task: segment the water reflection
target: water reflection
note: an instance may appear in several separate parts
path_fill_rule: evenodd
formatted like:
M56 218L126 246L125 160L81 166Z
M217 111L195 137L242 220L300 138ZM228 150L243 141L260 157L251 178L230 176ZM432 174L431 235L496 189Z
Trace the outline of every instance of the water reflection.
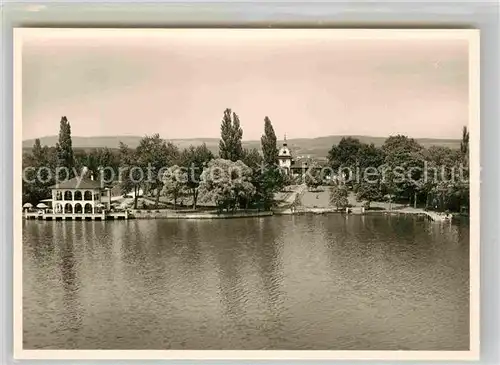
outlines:
M207 221L138 220L110 222L23 222L24 342L26 348L150 349L272 349L455 350L468 348L468 268L468 223L438 225L415 217L326 215Z
M283 277L282 258L283 239L277 234L287 227L275 225L270 219L260 219L258 224L259 232L259 241L255 243L257 246L254 252L257 257L257 270L260 275L263 288L263 299L266 305L267 316L263 324L263 335L267 338L267 342L264 348L274 348L279 347L280 336L284 329L281 317L284 315L282 309L284 305L285 298L285 294L282 289Z
M78 332L82 325L82 305L79 299L79 294L78 290L80 285L78 275L76 269L76 262L74 253L72 240L65 240L62 244L59 251L60 255L59 259L60 261L59 267L60 269L62 289L63 289L62 306L66 309L60 314L66 318L62 321L66 324L68 331L75 333L78 337ZM74 347L71 344L77 340L72 334L68 333L68 339L70 347Z

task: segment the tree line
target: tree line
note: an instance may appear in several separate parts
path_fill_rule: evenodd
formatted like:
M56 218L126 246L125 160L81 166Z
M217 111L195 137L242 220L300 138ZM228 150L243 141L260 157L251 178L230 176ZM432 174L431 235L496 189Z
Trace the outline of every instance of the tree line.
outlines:
M123 194L134 192L134 207L137 208L137 197L141 191L144 196L152 196L156 208L162 196L168 197L176 208L178 200L189 197L194 210L200 201L215 203L220 211L247 208L271 209L276 192L289 182L278 166L277 156L278 152L276 135L270 119L265 116L260 149L245 149L242 145L243 131L238 114L227 108L223 113L220 130L219 154L215 155L204 144L181 149L156 134L143 137L136 149L120 143L119 149L98 148L90 150L73 150L70 123L66 117L61 117L58 143L53 147L42 146L39 139L35 140L31 153L24 153L23 160L24 173L23 184L23 201L35 204L39 201L50 196L50 187L65 177L56 175L58 167L66 167L70 172L69 179L86 166L89 175L114 186L118 183ZM469 164L469 132L464 126L460 149L456 149L440 146L425 148L413 139L402 135L390 136L381 147L364 143L353 137L344 137L337 145L333 145L327 156L329 170L334 171L331 204L341 207L347 205L347 198L350 193L355 194L357 200L365 202L367 207L374 201L405 202L414 206L456 211L469 206L468 168ZM300 181L314 188L325 183L320 167L312 163L306 174L299 177ZM457 172L461 166L464 175L458 177ZM146 171L155 178L147 176Z
M332 170L341 172L337 175L340 183L333 188L331 202L341 202L336 205L347 205L347 192L353 192L356 196L357 200L366 202L367 207L374 201L404 202L411 205L430 209L456 211L469 208L469 133L467 127L463 127L460 149L454 149L442 146L432 146L425 148L415 140L403 135L399 135L388 137L381 147L377 147L373 144L361 143L358 139L350 137L342 138L338 145L334 145L328 154L328 163Z
M65 116L61 118L58 142L55 147L41 146L40 140L36 138L32 151L23 155L23 201L35 204L39 201L50 196L50 187L58 181L74 177L84 166L87 170L87 174L112 186L118 182L123 194L134 192L134 208L137 208L139 191L145 196L153 196L157 208L162 195L172 200L175 208L179 199L189 196L194 210L200 200L215 203L220 211L247 208L271 209L274 195L283 185L284 180L277 165L277 139L270 119L265 117L260 151L256 149L244 149L242 145L243 131L237 114L230 109L226 109L223 114L221 125L221 136L218 156L214 155L204 144L181 149L156 134L142 138L138 146L133 149L121 142L118 151L105 148L97 148L89 151L81 150L73 150L71 138L71 125ZM56 173L62 166L71 172L67 177Z

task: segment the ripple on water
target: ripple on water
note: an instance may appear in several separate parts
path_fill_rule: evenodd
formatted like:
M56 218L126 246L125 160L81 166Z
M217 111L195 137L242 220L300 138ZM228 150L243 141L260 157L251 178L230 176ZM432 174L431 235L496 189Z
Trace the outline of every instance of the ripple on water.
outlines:
M139 220L109 222L61 222L27 221L23 223L23 338L25 348L68 349L285 349L382 350L465 350L469 343L469 267L468 224L436 225L415 217L359 216L326 215L204 221Z

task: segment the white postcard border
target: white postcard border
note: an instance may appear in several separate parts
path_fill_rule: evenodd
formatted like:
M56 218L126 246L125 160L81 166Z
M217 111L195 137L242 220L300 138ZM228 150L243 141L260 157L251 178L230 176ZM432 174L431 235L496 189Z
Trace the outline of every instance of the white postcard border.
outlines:
M480 352L479 339L480 325L479 302L480 290L480 130L479 80L480 76L479 53L479 30L471 29L282 29L157 29L119 29L67 28L63 30L56 28L14 28L13 82L14 90L14 111L13 144L14 148L13 205L13 285L14 359L92 359L96 360L113 359L150 359L205 360L219 359L232 360L274 360L278 359L293 360L464 360L478 360ZM435 38L464 39L469 40L469 120L470 142L470 329L470 351L308 351L246 350L242 351L230 350L29 350L23 349L22 332L22 216L17 208L22 205L22 45L24 36L43 33L68 37L76 36L80 32L116 32L116 36L155 35L160 33L187 32L195 36L227 36L229 32L243 36L264 35L267 31L284 37L301 35L306 37L316 32L329 32L333 36L345 39L376 38L409 39L407 38L431 39Z

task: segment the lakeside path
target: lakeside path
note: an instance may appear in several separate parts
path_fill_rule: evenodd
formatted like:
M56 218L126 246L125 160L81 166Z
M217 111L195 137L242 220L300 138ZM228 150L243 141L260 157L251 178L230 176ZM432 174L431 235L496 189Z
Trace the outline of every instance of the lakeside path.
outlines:
M299 214L308 213L315 214L342 213L345 211L339 211L330 204L330 193L328 185L321 187L314 191L309 191L305 185L296 185L281 202L275 210L274 208L274 214L280 215ZM373 210L363 210L363 202L357 201L355 194L351 192L348 197L350 208L352 214L401 214L424 215L434 221L443 221L451 218L447 215L425 210L420 208L414 208L410 206L402 204L383 202L371 202L370 206ZM300 207L292 207L297 195L301 197L301 203Z
M133 209L131 213L134 218L143 219L170 218L177 219L221 219L247 217L258 217L269 216L275 214L279 215L302 214L306 213L315 214L342 213L345 211L339 211L330 204L329 193L329 186L321 187L314 191L309 191L305 184L288 186L288 191L284 191L277 193L275 197L278 203L276 208L271 212L249 211L241 211L230 213L218 213L211 211L198 212L189 210L182 211L170 209ZM447 215L426 211L420 208L414 208L406 205L384 202L372 202L371 207L376 209L364 211L362 202L357 201L355 195L351 192L348 197L351 211L352 214L405 214L424 215L434 221L442 221L451 218ZM151 206L156 202L150 198L141 196L140 200ZM300 198L300 206L294 205L298 195ZM160 205L164 205L166 203L159 201ZM134 200L129 198L131 204Z
M304 184L300 184L302 185L298 185L288 186L289 191L284 192L280 192L276 194L275 198L278 202L278 207L282 208L287 207L288 207L294 203L298 195L302 196L307 190L307 186Z
M322 186L316 191L308 191L307 189L303 192L301 200L303 208L333 208L330 202L330 192L328 186ZM388 202L371 202L370 206L378 210L397 210L406 209L408 205L392 203L392 207ZM356 208L360 208L363 206L363 202L358 202L354 193L350 192L348 198L348 202L351 207Z

